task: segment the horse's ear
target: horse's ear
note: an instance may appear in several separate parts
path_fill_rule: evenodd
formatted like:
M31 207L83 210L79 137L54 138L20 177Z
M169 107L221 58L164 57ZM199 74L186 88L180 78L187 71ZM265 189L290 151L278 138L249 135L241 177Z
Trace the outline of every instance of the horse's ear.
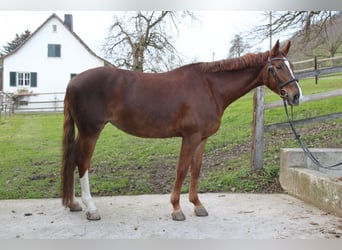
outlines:
M280 47L279 42L279 40L277 40L277 41L273 47L270 52L270 56L273 57L277 56L279 52L279 45Z
M288 41L288 42L284 48L282 50L283 54L286 55L288 54L291 44L291 41Z

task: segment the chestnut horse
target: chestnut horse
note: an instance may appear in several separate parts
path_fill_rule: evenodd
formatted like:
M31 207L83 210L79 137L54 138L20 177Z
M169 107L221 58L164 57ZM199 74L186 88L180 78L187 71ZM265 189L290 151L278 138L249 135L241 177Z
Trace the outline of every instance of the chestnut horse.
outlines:
M179 221L186 220L180 206L180 199L181 187L189 169L191 174L189 196L189 200L194 204L196 216L208 216L207 212L199 199L197 191L202 158L207 139L219 129L222 115L228 105L258 86L267 85L271 90L280 95L291 105L299 104L302 93L292 70L292 66L286 57L290 47L290 42L280 50L278 40L272 49L263 53L254 54L250 53L241 57L212 62L190 64L165 73L143 73L108 67L101 67L88 70L78 75L71 80L67 88L64 103L64 123L63 146L62 179L62 203L72 211L82 211L81 205L75 201L74 182L74 171L77 165L80 178L82 200L86 207L87 220L99 220L100 216L91 196L88 177L91 159L97 139L105 125L109 122L126 133L145 138L157 138L182 137L182 141L175 182L171 196L171 202L173 207L172 218ZM75 123L78 131L75 139Z

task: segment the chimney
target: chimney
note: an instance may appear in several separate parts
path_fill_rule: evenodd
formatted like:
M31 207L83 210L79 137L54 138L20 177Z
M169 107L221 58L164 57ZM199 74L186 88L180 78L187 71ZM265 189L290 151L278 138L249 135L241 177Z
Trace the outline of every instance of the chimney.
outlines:
M70 31L73 31L73 16L70 14L65 14L64 17L64 24L68 27Z

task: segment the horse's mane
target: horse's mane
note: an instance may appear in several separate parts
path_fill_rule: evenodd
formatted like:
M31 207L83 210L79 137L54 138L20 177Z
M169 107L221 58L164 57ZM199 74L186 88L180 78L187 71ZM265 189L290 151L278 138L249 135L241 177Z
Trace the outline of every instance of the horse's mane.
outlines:
M261 53L253 54L255 53L249 53L243 56L236 58L232 58L218 61L210 62L206 62L200 63L201 69L205 72L211 72L230 71L239 70L264 65L269 55L269 52L265 52Z

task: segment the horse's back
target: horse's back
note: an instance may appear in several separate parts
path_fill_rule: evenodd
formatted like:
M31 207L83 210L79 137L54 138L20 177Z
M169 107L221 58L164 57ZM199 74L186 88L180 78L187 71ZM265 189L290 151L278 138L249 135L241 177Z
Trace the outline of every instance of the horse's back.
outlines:
M67 88L67 93L71 91L80 91L84 92L84 89L99 87L101 83L102 84L112 75L118 70L116 68L105 66L101 66L103 67L99 67L86 70L72 78L69 82Z
M164 73L142 73L114 68L108 67L101 67L88 70L78 75L70 81L67 91L67 97L70 102L72 102L71 107L75 116L78 116L78 124L85 124L89 126L98 127L103 124L110 122L114 125L127 133L142 137L155 137L162 138L167 137L180 136L186 133L194 133L201 129L204 120L207 120L207 116L212 117L215 112L215 106L201 76L191 69L185 68Z

